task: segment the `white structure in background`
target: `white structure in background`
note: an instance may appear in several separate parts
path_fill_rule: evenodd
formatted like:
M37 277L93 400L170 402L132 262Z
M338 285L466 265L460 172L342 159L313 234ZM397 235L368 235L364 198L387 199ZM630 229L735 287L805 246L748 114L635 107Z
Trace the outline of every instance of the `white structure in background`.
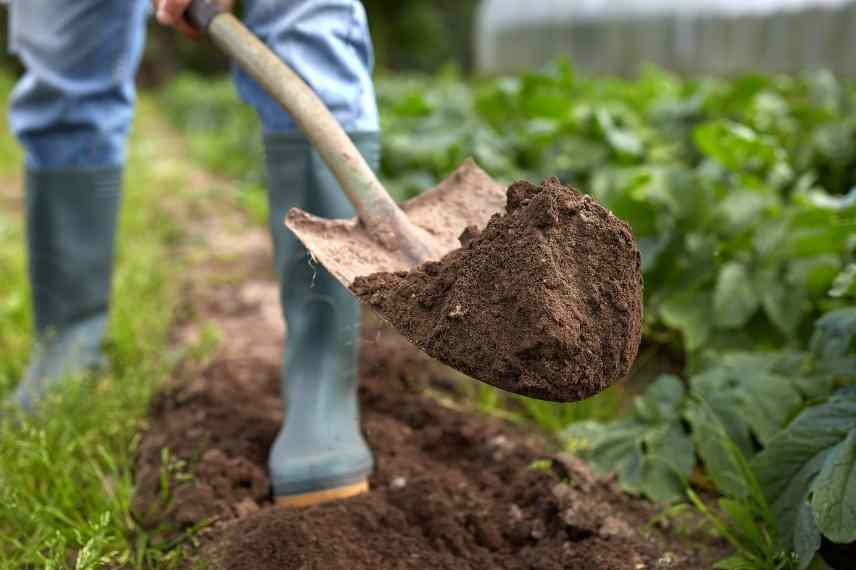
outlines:
M586 72L631 75L641 63L654 63L672 70L691 74L730 73L752 70L773 72L828 68L843 75L856 75L856 1L850 0L483 0L478 9L475 34L477 69L486 73L508 72L540 66L560 55L569 56L578 68Z

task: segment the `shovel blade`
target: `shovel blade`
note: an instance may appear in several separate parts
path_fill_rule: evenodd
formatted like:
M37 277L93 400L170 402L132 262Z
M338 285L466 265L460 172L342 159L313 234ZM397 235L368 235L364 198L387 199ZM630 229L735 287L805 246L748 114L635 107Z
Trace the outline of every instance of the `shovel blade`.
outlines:
M458 237L469 226L484 227L493 215L504 210L506 197L504 188L496 182L469 158L438 186L402 204L401 208L412 222L430 234L439 245L440 257L459 247ZM350 287L355 278L379 272L393 272L411 269L414 265L402 252L389 250L372 239L357 219L335 220L321 218L296 208L289 211L285 223L317 260L345 287Z

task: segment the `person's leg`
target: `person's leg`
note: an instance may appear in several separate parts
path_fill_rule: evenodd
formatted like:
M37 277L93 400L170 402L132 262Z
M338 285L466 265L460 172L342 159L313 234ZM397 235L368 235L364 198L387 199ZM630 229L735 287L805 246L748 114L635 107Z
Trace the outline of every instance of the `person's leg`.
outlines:
M112 1L108 0L12 0L10 24L11 47L27 68L12 93L9 111L10 125L25 151L25 186L28 257L35 329L33 351L27 370L12 400L29 412L48 388L68 375L84 374L104 364L100 346L107 326L114 244L126 139L132 116L134 93L133 79L142 50L147 3L143 0Z
M283 370L283 395L286 405L286 421L271 451L269 463L274 495L280 505L300 506L364 492L373 460L359 429L357 395L357 357L360 317L359 303L321 266L312 262L305 249L283 223L288 208L299 207L325 217L344 218L355 214L329 170L295 127L288 115L244 74L236 72L237 87L243 98L257 109L263 127L269 203L269 223L287 328ZM246 2L246 24L313 87L348 132L371 166L377 169L379 158L377 111L371 77L371 46L363 7L355 0L300 0L289 2L258 0Z
M305 249L283 223L289 207L300 207L326 217L342 218L354 215L352 208L342 195L332 175L300 134L268 134L265 139L270 229L275 245L275 260L287 328L283 365L282 392L286 407L285 422L270 453L269 463L274 494L281 504L304 500L312 501L315 493L339 489L337 497L352 491L361 491L372 466L371 455L360 433L357 400L357 357L360 321L360 305L323 267L313 262ZM352 134L355 143L373 167L377 165L378 146L376 133Z

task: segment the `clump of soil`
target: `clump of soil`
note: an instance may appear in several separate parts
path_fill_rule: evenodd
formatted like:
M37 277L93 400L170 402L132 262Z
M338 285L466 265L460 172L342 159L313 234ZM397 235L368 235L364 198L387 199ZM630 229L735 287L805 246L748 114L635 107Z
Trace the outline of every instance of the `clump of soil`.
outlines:
M598 393L629 372L639 347L642 315L642 280L640 255L629 227L589 197L551 178L536 186L526 182L516 182L508 188L506 213L495 215L482 232L471 226L461 237L462 246L437 262L428 262L410 271L374 274L357 278L350 289L427 354L475 378L511 392L545 400L578 401Z

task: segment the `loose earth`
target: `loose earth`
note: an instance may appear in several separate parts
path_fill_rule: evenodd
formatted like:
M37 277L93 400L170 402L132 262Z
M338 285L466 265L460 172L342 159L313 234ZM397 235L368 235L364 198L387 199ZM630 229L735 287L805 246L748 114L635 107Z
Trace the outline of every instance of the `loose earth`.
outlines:
M186 554L187 568L202 560L209 568L234 570L303 569L540 569L621 570L698 569L710 567L710 543L687 543L648 523L657 511L638 499L621 493L611 480L595 476L582 461L550 452L538 436L511 425L450 404L455 382L449 369L431 362L393 332L369 330L363 343L360 391L364 432L377 460L370 494L306 509L290 510L272 507L265 461L281 420L277 363L254 360L215 360L202 372L161 395L153 405L137 461L135 511L138 523L168 541L196 525L207 525ZM165 489L164 472L171 478ZM166 467L164 449L169 449Z
M597 394L628 373L637 353L640 340L643 301L640 255L629 227L592 199L552 178L538 186L519 181L508 187L506 214L495 214L483 231L471 226L460 236L461 246L437 262L428 262L408 271L360 276L352 284L351 290L427 354L475 378L511 392L551 401L578 401Z
M193 348L175 371L169 387L153 401L140 442L134 473L136 489L132 512L147 541L183 549L183 568L247 569L525 569L636 570L709 568L723 550L705 535L689 531L671 532L669 524L650 524L658 508L621 492L610 478L596 477L582 461L558 453L529 427L518 426L476 413L460 395L468 380L420 352L400 336L368 320L361 346L360 389L362 428L377 460L368 495L297 511L273 507L266 461L283 418L280 394L280 364L284 332L277 304L280 295L270 270L272 261L262 232L257 238L216 242L219 249L240 245L240 255L217 256L188 274L183 307L173 332L176 347L205 347L202 323L210 323L222 332L222 342L213 354ZM223 234L215 225L212 237Z

